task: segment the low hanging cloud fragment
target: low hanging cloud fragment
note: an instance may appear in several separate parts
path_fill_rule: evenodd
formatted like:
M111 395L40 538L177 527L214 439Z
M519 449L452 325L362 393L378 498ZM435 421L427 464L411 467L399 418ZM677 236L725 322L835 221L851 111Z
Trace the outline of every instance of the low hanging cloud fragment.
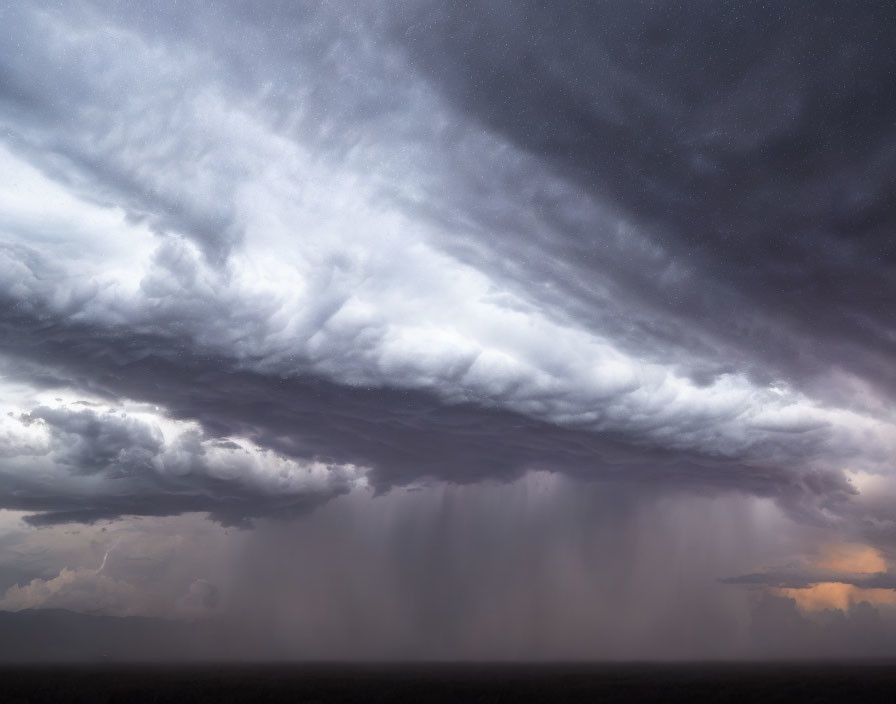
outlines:
M836 583L849 585L862 589L884 589L896 591L896 575L889 572L883 572L870 575L857 574L846 574L838 572L801 572L797 571L773 572L760 572L721 579L723 583L735 585L754 586L764 586L793 589L805 589L814 584L825 583Z
M26 520L36 525L67 521L92 521L127 514L164 516L189 511L208 511L222 523L244 524L248 517L260 515L292 515L365 483L363 468L285 457L249 442L207 437L195 423L174 422L145 407L129 408L85 408L76 401L75 408L39 406L28 413L8 415L0 424L4 430L0 452L5 462L3 482L8 508L41 511Z

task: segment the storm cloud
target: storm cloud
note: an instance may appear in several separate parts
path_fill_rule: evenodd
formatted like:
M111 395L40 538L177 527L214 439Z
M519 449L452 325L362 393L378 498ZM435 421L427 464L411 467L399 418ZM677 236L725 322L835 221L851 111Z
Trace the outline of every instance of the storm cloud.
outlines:
M600 6L557 14L523 6L483 10L419 7L346 13L333 6L283 7L259 14L236 4L212 18L200 3L190 10L101 5L66 9L9 6L4 12L22 40L4 56L6 144L3 351L17 374L79 393L151 403L165 416L197 423L212 442L244 437L281 457L357 464L380 487L424 476L467 481L545 468L596 476L625 474L789 496L798 505L837 503L851 492L842 470L882 471L895 441L887 396L866 393L858 407L848 394L864 383L889 389L887 311L875 302L892 289L885 234L886 163L848 180L869 151L886 160L888 132L871 116L885 114L886 93L865 104L866 83L885 70L883 38L843 45L837 70L857 76L847 85L828 80L830 56L798 61L834 39L816 19L804 45L784 46L801 11L794 6L758 46L729 42L745 30L722 10ZM115 469L84 434L56 464L80 472L131 473L158 485L151 461L160 440L113 448ZM842 200L822 195L832 182L865 198L836 218L824 209ZM100 433L107 444L131 424L91 419L67 435ZM698 26L707 40L682 46L669 38ZM559 42L574 26L595 28L581 44ZM174 507L202 509L201 500L175 495ZM229 22L246 34L243 41L213 29ZM847 104L857 111L853 131L841 129ZM745 23L774 21L750 7ZM856 271L863 257L877 257L881 265ZM35 408L16 407L20 420L34 417ZM856 15L856 31L876 17ZM823 284L834 276L840 299Z
M448 483L472 487L552 472L608 491L770 500L794 522L888 550L895 546L893 459L896 448L896 132L896 14L889 4L608 2L547 4L532 2L265 3L6 3L0 13L8 37L0 51L0 508L24 512L31 526L201 512L227 527L303 516L337 498ZM892 589L890 568L858 576L817 566L731 565L712 577L717 588L801 589L836 580L859 589ZM119 586L59 564L5 599L31 604L86 580L112 592ZM216 586L196 581L189 603L219 599ZM788 604L769 601L756 618Z

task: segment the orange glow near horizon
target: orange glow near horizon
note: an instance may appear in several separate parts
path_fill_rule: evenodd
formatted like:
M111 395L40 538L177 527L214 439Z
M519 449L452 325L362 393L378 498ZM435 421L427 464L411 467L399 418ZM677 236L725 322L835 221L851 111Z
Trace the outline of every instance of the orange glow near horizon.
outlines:
M888 562L879 550L871 546L859 543L831 543L824 546L811 562L813 567L844 575L844 581L838 581L836 574L830 575L826 581L815 582L804 588L775 588L774 593L794 599L799 609L805 612L819 611L827 609L848 610L851 605L864 601L876 606L881 605L896 605L896 590L876 588L863 588L851 583L856 575L868 575L888 571Z
M814 565L821 568L842 572L857 574L858 573L869 574L887 571L887 563L880 551L873 547L857 543L840 543L826 546L820 559L814 560Z
M792 598L796 601L797 607L803 611L819 611L827 609L835 609L848 610L851 604L866 601L875 606L896 604L896 591L878 588L866 589L840 582L820 582L805 588L779 588L775 590L778 595Z

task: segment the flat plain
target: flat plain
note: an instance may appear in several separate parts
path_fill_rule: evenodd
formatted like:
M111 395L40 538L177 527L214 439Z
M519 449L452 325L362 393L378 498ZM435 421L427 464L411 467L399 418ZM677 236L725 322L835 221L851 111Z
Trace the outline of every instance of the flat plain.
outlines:
M637 664L321 664L83 665L0 666L0 700L6 704L58 702L142 703L147 702L514 702L518 701L677 702L896 702L896 662L852 662Z

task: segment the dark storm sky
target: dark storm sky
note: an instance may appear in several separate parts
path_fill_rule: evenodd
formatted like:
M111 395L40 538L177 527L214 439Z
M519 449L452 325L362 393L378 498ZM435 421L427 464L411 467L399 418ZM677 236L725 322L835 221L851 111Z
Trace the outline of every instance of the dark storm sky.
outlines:
M480 515L482 498L556 474L562 486L540 511L560 522L580 486L597 504L705 506L659 519L668 528L731 535L694 569L713 594L761 594L753 626L778 607L803 617L813 609L800 592L828 583L850 591L841 616L864 600L884 619L894 587L893 457L896 450L896 15L890 3L711 2L473 3L410 1L391 3L5 3L0 12L0 504L16 522L8 540L56 542L70 524L122 526L148 516L158 532L180 517L207 514L222 527L262 525L242 537L274 561L308 520L337 522L304 549L320 564L356 539L344 525L377 520L377 512L423 511L433 523L432 549L455 535L454 523L476 515L484 542L516 509L509 499ZM421 614L455 594L469 631L445 635L442 652L473 655L471 633L497 628L499 650L544 635L546 645L519 653L591 653L588 627L562 646L586 604L595 567L560 570L583 595L562 613L545 607L544 626L515 637L471 609L453 567L433 582L410 569L423 558L399 549L394 562L370 563L384 595L409 589ZM4 609L46 605L67 574L108 579L104 566L77 567L83 545L39 567L6 558ZM598 522L646 572L629 566L620 594L668 567L630 516ZM779 556L738 545L737 537L770 511L799 538ZM527 542L516 568L542 572L541 559L567 542L559 528ZM396 606L395 623L417 624L393 643L396 654L446 627ZM671 625L662 636L631 636L627 654L664 655L676 648ZM468 577L476 594L520 589L488 577L488 549ZM464 506L446 514L405 506L446 490ZM118 580L137 590L122 603L144 603L137 575L122 572ZM195 574L189 604L219 588ZM350 628L335 629L327 652L348 648ZM738 504L736 519L705 508L706 501ZM694 653L729 636L695 636ZM93 558L117 554L94 534ZM801 631L788 641L798 653L814 638ZM645 597L664 616L675 608L654 594ZM302 580L284 573L280 594ZM830 561L845 551L859 562Z

